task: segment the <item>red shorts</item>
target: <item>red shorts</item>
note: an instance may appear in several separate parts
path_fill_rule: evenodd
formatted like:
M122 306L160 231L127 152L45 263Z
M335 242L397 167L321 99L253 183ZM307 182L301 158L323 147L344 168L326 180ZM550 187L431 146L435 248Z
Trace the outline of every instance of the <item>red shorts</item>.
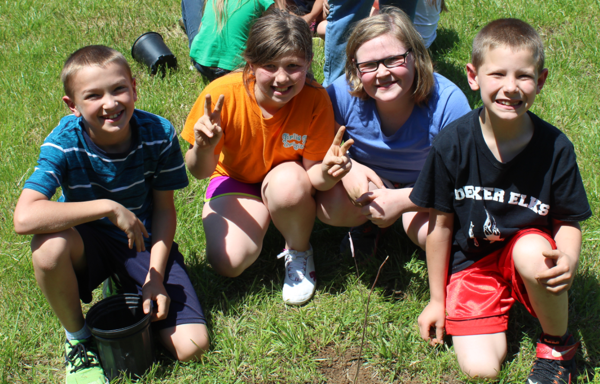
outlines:
M446 332L451 335L459 336L497 333L507 331L508 313L515 300L523 304L532 315L536 316L529 300L525 286L520 276L515 269L512 255L514 246L519 239L526 235L535 234L543 237L548 240L554 250L556 246L554 239L547 233L537 229L530 228L519 231L507 243L504 247L490 254L462 271L451 275L446 291Z

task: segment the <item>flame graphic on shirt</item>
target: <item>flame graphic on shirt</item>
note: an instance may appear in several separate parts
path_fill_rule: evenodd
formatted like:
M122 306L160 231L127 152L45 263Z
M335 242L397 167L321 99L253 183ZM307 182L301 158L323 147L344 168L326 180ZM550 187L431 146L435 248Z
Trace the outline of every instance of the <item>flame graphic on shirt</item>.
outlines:
M492 243L496 241L504 241L501 237L501 233L497 226L494 218L490 215L488 211L484 208L486 215L486 219L483 227L485 238Z

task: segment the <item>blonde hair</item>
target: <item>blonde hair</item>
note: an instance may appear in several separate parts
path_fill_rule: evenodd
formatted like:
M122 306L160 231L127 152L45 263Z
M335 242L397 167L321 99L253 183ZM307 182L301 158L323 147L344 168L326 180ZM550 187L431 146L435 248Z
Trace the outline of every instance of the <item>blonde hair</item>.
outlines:
M416 105L426 104L431 96L431 92L434 86L433 65L430 57L421 37L406 14L396 7L383 7L380 14L361 20L355 27L349 38L346 49L346 55L345 74L351 90L351 95L364 99L368 99L369 95L365 91L356 66L356 52L366 42L383 35L390 34L403 44L407 50L411 50L414 59L415 75L413 86L413 99Z
M312 36L308 24L301 18L288 12L277 9L273 9L258 19L250 29L243 57L246 62L243 72L244 85L248 91L254 78L252 72L251 65L258 66L263 66L284 56L293 55L302 55L308 64L312 59ZM307 78L313 80L312 74L309 67Z
M508 18L506 19L499 19L491 22L481 29L474 39L472 50L471 62L476 69L480 67L483 63L486 55L489 51L498 47L506 46L514 50L528 49L532 54L535 62L537 72L540 73L544 68L545 57L543 43L539 35L534 28L525 22L518 19Z
M228 18L227 5L228 0L212 0L217 26L217 32L221 32L224 26L224 25ZM243 0L237 0L237 5L239 9ZM207 6L205 2L204 7Z
M85 67L94 66L105 67L112 63L116 63L126 69L131 80L133 78L129 64L123 55L119 52L111 48L101 45L91 45L82 48L72 53L66 61L61 72L60 78L63 83L64 91L67 96L73 97L72 83L75 75L78 71Z

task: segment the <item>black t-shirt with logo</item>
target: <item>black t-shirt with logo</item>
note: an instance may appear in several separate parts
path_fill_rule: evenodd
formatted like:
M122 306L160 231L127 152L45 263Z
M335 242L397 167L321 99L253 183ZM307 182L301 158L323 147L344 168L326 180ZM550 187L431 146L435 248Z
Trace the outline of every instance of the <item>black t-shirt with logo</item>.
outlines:
M453 122L438 134L410 197L413 202L420 206L454 214L454 230L451 257L451 274L460 271L492 252L503 247L508 239L521 229L532 228L552 230L552 219L569 222L583 221L591 216L591 212L578 168L572 143L562 132L528 111L534 127L534 133L529 143L515 158L505 163L499 162L485 143L480 126L478 108Z

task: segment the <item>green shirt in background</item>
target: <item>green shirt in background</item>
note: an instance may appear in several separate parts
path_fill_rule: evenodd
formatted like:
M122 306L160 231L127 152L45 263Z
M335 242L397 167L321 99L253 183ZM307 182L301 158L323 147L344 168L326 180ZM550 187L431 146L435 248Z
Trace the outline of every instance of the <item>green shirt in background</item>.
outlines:
M213 0L207 0L199 32L193 40L190 51L190 57L200 64L207 67L216 67L228 70L233 70L240 67L244 64L242 54L246 46L249 30L254 21L264 13L275 2L271 0L227 0L227 18L222 25L222 29L219 33L216 19Z

